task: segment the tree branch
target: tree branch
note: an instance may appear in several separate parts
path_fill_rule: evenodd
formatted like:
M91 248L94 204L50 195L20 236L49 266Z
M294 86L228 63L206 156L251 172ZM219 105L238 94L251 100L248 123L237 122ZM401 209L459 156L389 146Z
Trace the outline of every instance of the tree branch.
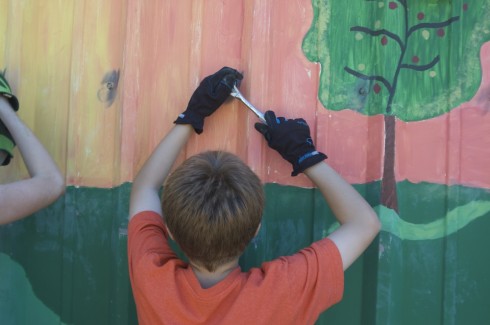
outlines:
M382 82L389 92L391 93L392 88L391 85L384 77L380 76L371 76L365 75L346 66L345 65L344 70L347 72L358 78L365 80L374 80Z
M350 28L350 31L356 31L363 32L369 35L374 36L385 35L390 38L394 40L398 43L402 50L404 49L404 45L401 40L399 36L385 29L377 30L373 30L365 27L359 26L355 26Z
M414 32L420 29L425 28L433 29L438 28L445 27L449 25L454 22L458 21L460 17L459 16L455 16L443 22L435 23L421 23L413 26L409 29L407 34L407 38Z
M423 65L419 65L403 64L402 63L401 68L414 70L419 71L423 71L427 70L431 68L439 62L440 58L440 57L438 54L429 64Z

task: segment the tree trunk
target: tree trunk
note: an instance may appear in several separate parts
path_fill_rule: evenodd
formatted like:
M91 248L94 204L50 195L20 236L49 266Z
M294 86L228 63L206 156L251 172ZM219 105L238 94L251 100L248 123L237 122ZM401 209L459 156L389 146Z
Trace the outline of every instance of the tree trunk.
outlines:
M398 212L398 204L396 187L395 170L395 116L391 115L384 115L385 125L385 137L384 164L381 187L381 204L387 207Z

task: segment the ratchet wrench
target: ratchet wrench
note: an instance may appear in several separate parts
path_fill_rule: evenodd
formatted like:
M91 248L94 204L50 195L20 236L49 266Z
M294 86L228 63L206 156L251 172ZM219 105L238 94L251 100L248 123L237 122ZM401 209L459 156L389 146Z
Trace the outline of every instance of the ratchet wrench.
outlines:
M266 122L264 116L264 115L261 111L256 108L241 94L236 85L235 84L230 95L242 101L258 118L265 123Z

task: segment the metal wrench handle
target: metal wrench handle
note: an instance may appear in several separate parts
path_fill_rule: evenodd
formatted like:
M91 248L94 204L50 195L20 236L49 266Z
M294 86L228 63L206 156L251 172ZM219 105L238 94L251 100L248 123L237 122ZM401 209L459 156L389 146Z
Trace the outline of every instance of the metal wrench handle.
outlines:
M264 114L259 110L252 105L245 97L241 94L236 85L234 85L233 89L230 95L241 100L261 121L265 122Z

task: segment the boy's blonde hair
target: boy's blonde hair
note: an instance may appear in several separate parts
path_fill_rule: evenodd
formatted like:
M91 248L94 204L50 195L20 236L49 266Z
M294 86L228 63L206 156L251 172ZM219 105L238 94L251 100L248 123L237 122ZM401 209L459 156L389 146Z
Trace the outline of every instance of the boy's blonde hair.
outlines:
M222 151L208 151L189 158L167 178L164 188L162 200L162 207L166 223L175 240L192 263L203 267L211 272L221 265L234 259L241 255L255 234L261 221L264 204L264 194L262 184L256 174L239 158L233 154Z

